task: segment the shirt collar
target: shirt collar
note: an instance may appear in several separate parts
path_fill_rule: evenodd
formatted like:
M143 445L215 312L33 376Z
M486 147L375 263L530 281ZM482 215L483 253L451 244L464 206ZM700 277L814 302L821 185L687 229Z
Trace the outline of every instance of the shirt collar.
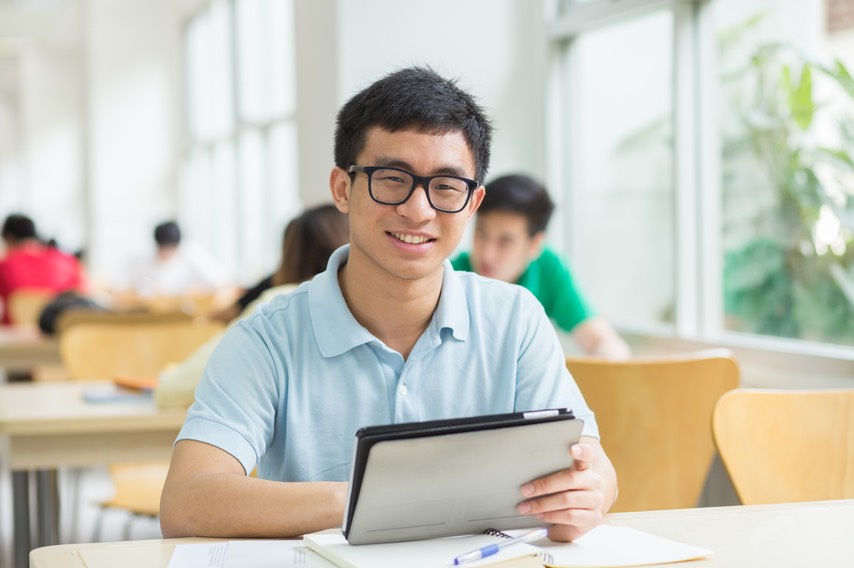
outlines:
M344 245L335 251L330 257L325 271L319 274L308 284L308 299L312 326L316 341L322 356L327 357L338 356L360 345L378 340L354 318L348 307L341 291L338 279L339 269L346 263L349 256L349 245ZM435 325L438 330L448 329L456 339L463 341L468 338L469 324L467 301L460 278L460 274L455 272L449 260L444 263L443 285L438 305L429 329Z
M334 251L330 258L325 271L317 275L309 284L308 297L312 326L319 349L323 357L335 357L363 344L376 340L354 317L348 307L341 291L338 279L338 271L347 261L349 254L349 245L345 245Z
M469 327L470 323L467 297L464 291L461 279L461 274L454 270L449 260L445 260L444 267L443 284L438 306L434 315L434 319L439 330L448 329L457 340L464 341L468 338Z

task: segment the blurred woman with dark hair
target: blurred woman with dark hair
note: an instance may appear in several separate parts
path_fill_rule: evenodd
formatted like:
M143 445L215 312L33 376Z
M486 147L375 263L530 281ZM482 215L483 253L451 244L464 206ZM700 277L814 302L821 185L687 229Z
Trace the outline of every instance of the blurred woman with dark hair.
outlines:
M282 247L282 254L279 265L275 273L265 278L248 290L232 305L213 315L214 319L229 323L268 290L274 287L298 284L309 279L326 268L329 257L335 249L348 242L349 228L347 216L339 211L331 204L325 204L307 210L289 222L283 234Z
M336 209L334 205L328 204L309 209L289 222L284 232L282 246L282 257L277 271L245 293L235 304L217 314L216 318L234 324L253 313L259 306L277 295L290 292L300 284L326 269L328 260L333 251L348 242L349 236L348 217ZM155 391L156 402L160 407L188 406L193 402L195 387L201 379L206 362L225 332L223 331L198 349L184 361L164 371L161 375L159 384Z

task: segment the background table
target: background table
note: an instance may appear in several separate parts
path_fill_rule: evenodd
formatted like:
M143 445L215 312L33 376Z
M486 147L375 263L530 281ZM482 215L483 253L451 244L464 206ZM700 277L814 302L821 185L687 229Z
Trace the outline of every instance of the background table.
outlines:
M854 566L854 500L791 504L705 508L615 514L609 515L607 523L631 527L713 550L714 554L707 558L684 563L660 565L660 568L711 568L715 567L738 568L800 568L816 566L830 568ZM217 539L171 539L109 543L53 546L32 551L30 568L112 568L119 565L125 568L166 568L175 545L184 543L212 541ZM96 551L87 557L88 551Z
M44 336L36 329L11 326L0 326L0 369L20 371L29 371L34 367L40 365L52 365L61 363L57 338Z
M32 540L29 530L32 508L29 501L29 476L35 471L37 485L36 540L38 546L56 544L58 537L58 519L56 469L60 467L79 467L126 461L169 459L173 442L185 418L186 409L158 410L151 399L130 402L88 403L82 398L86 389L110 386L108 381L70 383L24 383L0 385L0 436L3 444L3 463L12 470L14 521L14 567L25 568Z

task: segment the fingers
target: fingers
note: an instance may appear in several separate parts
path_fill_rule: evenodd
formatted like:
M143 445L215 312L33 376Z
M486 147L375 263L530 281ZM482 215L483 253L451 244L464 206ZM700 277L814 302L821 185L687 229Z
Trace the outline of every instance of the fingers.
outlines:
M573 458L573 469L580 470L591 469L594 453L593 448L586 444L578 443L570 447L570 453Z
M525 497L534 497L551 494L556 492L583 488L585 477L580 477L572 472L579 472L590 471L593 452L592 448L584 444L576 444L570 447L570 453L574 460L572 468L535 480L525 485L520 490Z
M592 509L601 510L604 500L600 477L592 473L573 472L572 470L565 470L533 483L536 492L539 482L545 488L542 492L532 493L530 498L518 505L517 509L520 514L537 515L545 515L552 511L572 509Z
M535 516L539 519L552 525L549 529L549 538L558 541L570 541L582 535L601 522L604 499L602 476L591 467L595 453L593 448L586 444L576 444L569 449L574 461L573 467L532 481L521 488L521 492L528 499L518 504L517 509L520 514Z

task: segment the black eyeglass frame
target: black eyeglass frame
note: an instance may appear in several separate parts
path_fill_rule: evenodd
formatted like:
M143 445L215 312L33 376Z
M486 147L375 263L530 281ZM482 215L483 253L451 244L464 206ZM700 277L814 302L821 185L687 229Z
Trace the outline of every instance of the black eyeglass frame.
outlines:
M470 201L473 191L480 186L480 182L476 180L450 174L442 174L430 176L420 176L400 168L388 166L366 166L350 165L347 170L351 175L360 172L366 174L368 181L368 191L371 198L377 203L388 205L401 205L410 199L418 185L423 186L429 204L436 211L447 213L458 213L464 210ZM401 172L411 177L413 181L412 186L404 198L398 201L392 202L380 200L374 196L372 189L371 180L373 173L380 170L389 170ZM451 178L459 180L465 183L467 187L466 198L462 205L459 209L453 210L444 209L439 207L434 204L431 198L429 189L431 181L437 178Z

